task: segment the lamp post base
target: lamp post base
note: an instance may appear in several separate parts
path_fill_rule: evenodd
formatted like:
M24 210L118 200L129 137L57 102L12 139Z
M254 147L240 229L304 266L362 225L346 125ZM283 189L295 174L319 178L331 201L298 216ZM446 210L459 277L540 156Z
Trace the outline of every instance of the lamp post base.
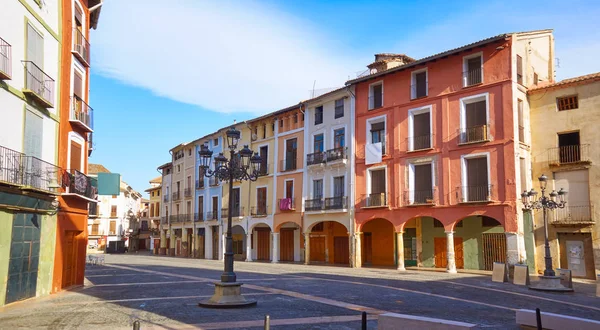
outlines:
M235 282L231 283L221 282L215 282L215 293L210 299L200 302L198 306L208 308L240 308L254 306L258 303L254 300L247 300L241 293L241 287L244 283Z
M572 292L575 291L571 288L566 287L561 284L561 276L540 276L538 282L533 285L529 286L529 289L540 291L568 292Z

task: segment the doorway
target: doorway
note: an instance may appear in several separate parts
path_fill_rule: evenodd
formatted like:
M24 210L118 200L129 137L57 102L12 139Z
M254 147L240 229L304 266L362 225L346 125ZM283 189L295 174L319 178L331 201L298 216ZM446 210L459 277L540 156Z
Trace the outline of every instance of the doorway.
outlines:
M282 228L280 231L280 261L285 261L290 262L294 261L294 228Z
M270 228L256 228L255 230L257 238L257 260L262 261L266 261L270 260Z
M447 268L447 237L435 237L434 240L435 266L437 268ZM456 269L464 269L463 243L463 239L459 237L454 237L454 246Z
M28 214L18 213L13 216L12 236L10 248L10 254L6 293L5 303L7 304L36 296L40 245L40 241L41 221L32 222L33 214ZM38 220L42 217L38 215Z

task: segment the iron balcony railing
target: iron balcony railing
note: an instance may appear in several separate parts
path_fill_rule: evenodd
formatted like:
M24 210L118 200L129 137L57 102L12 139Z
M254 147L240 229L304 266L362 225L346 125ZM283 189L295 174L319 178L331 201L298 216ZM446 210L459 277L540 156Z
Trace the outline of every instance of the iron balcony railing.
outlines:
M272 173L272 164L265 163L261 163L260 166L260 168L258 172L258 176L266 176Z
M172 200L174 201L178 201L182 198L181 197L180 191L177 191L172 193Z
M23 185L23 177L25 169L26 158L25 154L16 151L5 147L0 146L0 182L8 184L17 185Z
M171 223L175 223L180 222L180 215L170 215L169 218L169 222Z
M219 182L218 178L216 177L210 177L209 180L209 185L212 186L218 186Z
M322 210L324 206L324 202L322 198L319 198L315 199L305 200L305 211L318 211Z
M35 157L30 156L26 156L23 181L23 185L32 189L50 193L57 193L60 187L61 177L61 170L59 167Z
M80 123L83 128L90 132L94 131L93 130L93 109L82 99L78 95L73 95L71 102L72 108L71 106L70 119L71 122L76 122Z
M459 131L459 144L463 144L481 142L489 141L488 133L489 129L488 125L480 125L482 126L477 126L465 128L461 128Z
M423 150L432 148L433 134L428 134L430 135L425 135L412 137L408 137L407 140L408 150L411 151Z
M582 145L574 145L564 146L553 148L548 149L549 164L555 166L571 164L579 163L583 163L590 162L589 149L590 144L584 144Z
M194 213L194 221L197 222L204 221L204 213L202 212L196 212L198 213Z
M297 169L297 158L295 157L291 157L293 158L289 158L282 160L281 161L281 171L292 171Z
M339 160L347 159L347 148L345 147L338 147L336 148L330 149L326 151L326 162L333 162Z
M63 171L62 180L61 184L67 194L74 194L82 196L91 199L96 199L97 191L97 179L89 177L83 173L76 170L72 170L68 169Z
M169 202L169 196L168 194L164 194L163 199L164 202Z
M193 189L191 188L185 188L184 191L184 196L187 198L189 198L193 196Z
M206 220L218 220L218 211L210 211L206 213Z
M296 209L296 198L282 198L278 200L279 210L284 211L292 211Z
M55 81L33 62L31 61L23 61L25 72L25 88L24 93L31 95L46 107L50 108L54 106L54 97Z
M431 189L411 190L406 190L403 195L404 199L404 205L435 205L434 194L434 190L432 187Z
M320 151L308 154L307 155L307 164L308 166L312 165L321 164L325 162L325 153L321 151Z
M483 185L475 185L461 186L457 189L458 193L458 201L462 203L475 202L487 202L492 201L492 191L493 185L489 184Z
M369 96L368 101L368 109L371 110L377 109L383 107L383 92L378 95L373 95Z
M85 66L89 66L90 62L90 45L80 29L74 28L73 35L74 33L73 44L73 52L76 56Z
M384 207L388 205L387 197L387 193L371 193L373 194L369 194L363 195L362 200L362 207L364 208L375 207Z
M463 72L463 78L465 87L483 83L482 82L482 71L481 67L476 67L478 68L471 68L466 71Z
M98 217L98 204L95 202L89 202L88 205L88 213L89 217Z
M424 97L428 96L428 90L427 92L428 86L428 82L423 83L425 84L412 84L411 87L411 99L415 99Z
M182 221L186 222L190 222L194 220L194 214L192 213L185 213L187 214L182 214L181 217L182 217Z
M12 57L11 53L12 49L11 45L1 38L0 39L0 80L11 79L12 73Z
M335 197L325 198L325 204L324 206L326 210L334 210L347 209L348 207L348 197L346 196L339 196Z
M196 189L202 189L206 186L205 185L204 179L198 179L200 180L196 180L196 185L195 183Z
M261 205L251 207L251 216L256 217L262 217L267 216L267 212L268 206L265 204Z
M565 207L561 209L559 208L554 210L552 214L548 216L552 224L557 224L591 224L595 222L593 216L593 205L590 203L586 203L582 205L569 205L568 202Z
M235 218L236 217L241 217L245 216L244 207L233 208L231 216ZM222 208L221 211L221 218L224 219L228 218L229 213L229 209L227 208Z

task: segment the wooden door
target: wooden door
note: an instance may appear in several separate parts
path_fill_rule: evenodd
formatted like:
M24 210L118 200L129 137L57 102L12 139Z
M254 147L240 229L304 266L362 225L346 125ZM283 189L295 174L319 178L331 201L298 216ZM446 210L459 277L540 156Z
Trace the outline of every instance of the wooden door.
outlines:
M313 262L324 262L326 261L325 254L325 237L310 237L310 261Z
M348 237L341 236L339 237L334 237L334 263L337 264L345 264L345 265L349 264L349 241Z
M140 239L138 240L139 244L139 250L146 250L146 239Z
M280 261L294 261L294 229L281 229L280 234Z
M265 261L270 260L270 230L258 230L258 228L256 232L257 236L257 260L261 260Z
M434 244L435 268L447 268L447 239L444 237L435 237L434 240ZM463 239L459 237L454 237L455 262L458 269L464 269Z
M65 288L76 284L76 257L77 255L76 232L72 231L67 231L64 238L65 242L63 253L63 280L62 287Z
M370 233L364 233L363 236L362 257L362 263L368 265L372 263L372 234Z

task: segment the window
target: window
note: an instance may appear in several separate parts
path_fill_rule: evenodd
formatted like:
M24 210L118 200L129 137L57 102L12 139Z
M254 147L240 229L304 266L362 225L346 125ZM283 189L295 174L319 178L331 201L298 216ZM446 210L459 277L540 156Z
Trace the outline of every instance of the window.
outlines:
M488 168L488 154L479 155L474 155L462 156L463 186L461 190L462 192L462 202L468 202L489 201L491 198L491 188L488 176L489 175Z
M516 63L517 69L516 67L517 73L517 83L524 85L523 74L523 64L522 57L519 55L517 55Z
M281 128L283 128L284 125L283 120L284 119L279 119L280 127Z
M422 108L409 110L409 128L408 149L411 151L427 149L431 148L432 137L431 134L431 107Z
M463 70L464 68L463 77L463 86L466 87L483 83L483 64L481 52L477 54L471 55L463 58Z
M214 139L213 140L213 146L218 146L219 144L219 140L220 139L216 138Z
M218 198L217 196L213 196L212 199L212 219L218 219Z
M488 141L488 127L487 123L488 113L488 93L461 99L461 129L459 139L459 143L470 143Z
M320 222L318 223L312 228L312 232L323 232L324 230L324 222Z
M379 121L381 122L371 123L371 127L370 131L371 141L372 144L377 143L381 143L382 145L382 154L385 154L385 121Z
M147 231L148 229L148 222L146 221L142 221L141 224L141 230L143 231Z
M180 173L181 171L181 165L179 165L181 164L177 165L177 172Z
M493 227L500 226L501 224L493 218L485 216L482 216L482 227Z
M154 190L151 194L152 197L156 196L155 195Z
M433 199L433 163L423 163L419 164L409 164L409 190L408 194L409 204L431 204Z
M344 197L345 195L345 177L343 176L333 177L333 196L336 197Z
M386 168L379 168L375 169L368 170L369 179L370 183L368 186L369 193L365 201L365 207L376 207L383 206L387 205L386 192Z
M379 108L383 106L383 84L384 83L380 82L374 84L369 87L369 110L375 109Z
M517 100L518 110L518 132L519 142L524 143L525 143L525 135L524 118L523 101L520 99Z
M114 218L115 217L117 217L117 205L111 205L111 214L110 216Z
M275 130L275 123L273 122L271 126L272 131L274 134Z
M581 153L580 136L579 132L572 132L568 133L559 133L558 136L559 147L558 150L558 158L561 164L575 163L581 161Z
M315 153L324 151L324 138L323 134L319 134L314 136L313 147L313 149Z
M526 158L519 158L520 176L520 191L528 191L527 180L528 173L527 172L527 165Z
M110 221L109 230L109 234L114 235L116 234L116 221Z
M82 152L82 145L78 143L75 141L71 140L70 143L70 169L73 170L82 171L82 164L81 166L83 153Z
M411 77L411 99L421 98L422 97L426 97L428 94L427 70L428 69L423 69L418 71L412 72Z
M293 198L294 194L294 181L292 180L286 180L285 183L285 198L289 199Z
M204 196L198 196L198 209L199 219L205 219L203 218L204 208L204 204L203 202Z
M313 180L313 199L319 199L323 198L323 180L321 179L317 179L319 180Z
M26 56L27 61L31 61L37 66L41 69L43 69L44 41L42 35L32 26L29 23L27 26L27 52ZM39 80L42 77L31 77Z
M266 215L267 213L267 188L265 187L260 187L262 188L257 188L257 205L256 203L257 208L255 212L256 215Z
M344 100L343 98L335 101L335 106L334 119L340 118L344 116Z
M43 117L39 115L37 111L27 108L25 115L24 149L24 153L28 156L33 156L42 159L43 132ZM72 169L80 170L81 154L81 146L73 141L70 142L76 146L74 147L79 147L79 154L76 154L77 150L71 149L71 156L78 157L77 167Z
M319 106L315 108L315 120L314 124L317 125L322 124L323 122L323 106Z
M160 204L158 201L156 204L155 211L155 215L156 217L160 216Z
M334 148L336 149L345 147L345 128L342 128L334 130Z
M297 124L298 122L298 114L294 114L293 119L294 123Z
M262 134L262 138L265 139L266 137L267 132L267 128L266 124L263 124Z
M571 95L573 96L568 96L556 98L558 111L563 111L577 109L578 107L578 96L576 95Z
M301 115L301 120L303 123L305 119L305 115L303 112Z
M160 196L160 190L157 190L157 196Z
M296 168L297 152L297 138L292 138L294 139L286 140L285 145L285 156L283 170L286 171L295 170Z
M155 212L154 205L155 204L151 204L150 207L150 213L153 217Z
M191 156L192 154L192 150L190 149L188 149L188 156Z

